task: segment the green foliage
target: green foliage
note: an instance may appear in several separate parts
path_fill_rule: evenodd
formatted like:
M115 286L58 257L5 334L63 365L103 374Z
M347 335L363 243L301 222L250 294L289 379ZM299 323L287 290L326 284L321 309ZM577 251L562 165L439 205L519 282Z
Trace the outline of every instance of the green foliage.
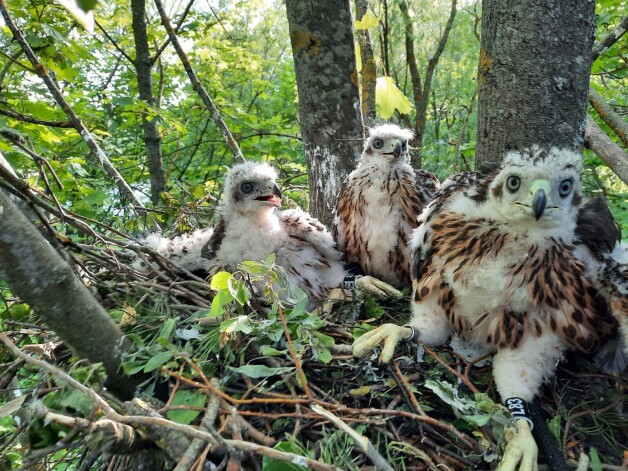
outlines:
M193 408L197 408L200 410L170 410L167 414L167 418L175 422L182 424L189 424L193 422L196 417L200 414L202 408L205 407L207 400L207 396L198 392L194 392L185 390L180 390L175 395L170 404L172 406L185 406Z

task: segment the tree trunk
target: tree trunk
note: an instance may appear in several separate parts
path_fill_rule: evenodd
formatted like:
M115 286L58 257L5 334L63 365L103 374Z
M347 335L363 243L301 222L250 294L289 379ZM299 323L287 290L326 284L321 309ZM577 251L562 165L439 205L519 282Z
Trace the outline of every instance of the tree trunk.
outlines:
M355 166L362 149L363 129L360 107L352 22L349 0L338 1L334 0L287 0L286 4L296 75L299 99L301 129L308 166L310 193L310 212L325 224L330 226L336 198L342 182Z
M149 107L156 107L152 86L152 64L148 42L145 12L145 0L131 0L132 19L136 55L134 63L136 69L140 99L146 102ZM161 138L156 119L150 117L147 113L143 112L142 118L144 141L147 153L147 160L150 177L151 189L151 200L154 206L159 206L160 196L166 188L163 166L161 146Z
M537 144L546 147L555 146L576 149L582 148L585 129L595 14L595 2L591 0L558 0L552 4L538 0L483 0L481 46L478 73L478 120L476 150L476 166L483 162L500 160L504 152Z
M93 362L102 362L108 375L107 386L122 398L130 398L139 382L121 374L121 355L128 345L122 343L122 332L103 308L94 298L75 275L70 267L63 259L7 197L4 191L0 189L0 277L7 281L11 290L32 307L36 313L79 357L88 359Z
M375 96L377 72L372 43L368 29L359 32L358 42L360 46L360 52L362 68L361 69L361 90L362 96L361 107L365 126L374 126L376 123L376 115ZM368 10L369 3L368 0L355 0L356 15L356 19L361 20Z

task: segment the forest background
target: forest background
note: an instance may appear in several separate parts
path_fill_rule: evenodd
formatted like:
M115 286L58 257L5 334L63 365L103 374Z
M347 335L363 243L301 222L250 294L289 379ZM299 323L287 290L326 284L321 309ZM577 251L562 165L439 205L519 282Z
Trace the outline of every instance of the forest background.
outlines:
M224 134L226 127L246 159L269 162L278 169L286 205L310 209L310 185L301 132L294 62L284 2L267 0L164 2L164 7L198 82L191 81L152 2L117 2L96 5L93 32L86 32L62 6L50 1L0 0L16 22L43 68L34 67L4 22L0 39L0 153L6 160L0 186L10 191L30 192L50 204L49 230L72 252L97 258L91 250L101 233L135 236L157 230L173 234L212 224L225 170L236 162L237 153ZM474 169L477 114L477 76L480 45L480 2L377 0L354 3L356 56L363 57L366 34L372 42L373 62L359 61L362 77L368 69L377 82L377 99L363 110L366 126L388 120L419 131L412 155L413 163L433 172L442 180L454 173ZM623 38L593 62L589 114L607 135L621 146L622 141L608 124L606 106L623 119L628 113L627 41ZM588 196L604 194L626 237L628 233L628 188L598 156L586 149L583 179ZM176 364L172 346L162 340L174 337L174 323L152 306L154 324L147 329L162 345L151 344L125 365L127 372L150 371ZM39 323L29 306L18 301L5 284L0 284L2 328L14 329L28 322ZM623 1L598 0L596 40L604 38L627 18ZM120 322L135 310L123 296L107 306L111 315ZM201 84L226 126L221 130L197 90ZM45 68L67 106L63 108L38 75ZM25 390L37 383L34 372L21 370L21 385ZM26 333L20 340L48 345L49 335ZM330 355L330 337L320 334L318 356ZM17 436L15 423L2 419L0 433ZM80 119L93 138L93 142L77 131L73 115ZM406 41L410 27L414 54L409 53ZM44 449L59 437L40 438ZM312 342L310 331L296 341ZM16 452L11 463L21 463L22 457ZM293 444L287 450L304 452ZM608 462L618 461L611 452Z

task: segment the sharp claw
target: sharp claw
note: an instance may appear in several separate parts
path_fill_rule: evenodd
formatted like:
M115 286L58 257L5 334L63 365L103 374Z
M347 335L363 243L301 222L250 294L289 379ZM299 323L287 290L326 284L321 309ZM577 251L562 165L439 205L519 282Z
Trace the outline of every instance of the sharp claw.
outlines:
M526 421L519 420L517 423L517 430L510 435L502 460L497 468L497 471L514 471L520 463L518 471L535 471L537 468L537 460L538 448Z

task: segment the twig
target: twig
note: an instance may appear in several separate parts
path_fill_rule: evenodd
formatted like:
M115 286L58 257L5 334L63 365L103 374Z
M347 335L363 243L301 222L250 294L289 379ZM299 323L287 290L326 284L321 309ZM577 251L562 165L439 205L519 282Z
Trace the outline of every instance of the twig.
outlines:
M83 385L58 368L48 363L34 358L24 353L12 343L5 333L0 333L0 339L14 355L24 359L29 363L36 365L53 374L59 379L90 397L105 413L105 418L129 425L138 425L164 427L177 431L192 438L198 438L209 443L214 443L215 437L209 433L187 425L178 424L160 417L132 416L124 416L117 413L106 401L90 388ZM261 445L251 443L240 440L223 440L228 445L236 449L268 457L276 460L294 463L316 470L325 471L341 471L336 467L292 453L288 453Z
M44 82L57 103L65 113L75 129L86 143L106 173L114 182L122 194L135 206L139 208L144 208L143 204L138 200L130 187L105 154L95 140L90 132L79 118L66 100L55 82L48 73L45 67L40 63L21 30L14 22L6 7L5 0L0 0L0 11L7 26L33 66L37 74Z
M595 44L592 51L592 61L595 61L598 57L604 53L616 42L625 34L628 29L628 16L626 16L603 40Z
M310 407L316 413L321 415L331 421L336 427L345 432L356 442L361 450L368 456L378 469L381 469L387 471L394 471L383 456L377 451L369 440L355 431L340 419L330 412L315 404Z
M425 345L423 345L424 350L429 354L442 365L450 372L462 381L474 394L478 394L480 392L473 384L468 378L467 376L460 373L453 368L438 356L435 352Z
M278 314L284 328L286 339L289 349L290 353L298 373L301 381L301 385L308 399L311 400L313 399L312 394L309 388L307 383L307 379L301 365L301 363L297 356L295 352L287 322L283 313L282 307L278 302Z
M210 112L213 119L222 134L236 161L242 163L246 161L238 145L222 117L217 107L201 83L178 40L177 35L163 7L161 0L153 0L159 12L161 18L162 24L166 30L173 45L186 71L194 89L197 93Z

